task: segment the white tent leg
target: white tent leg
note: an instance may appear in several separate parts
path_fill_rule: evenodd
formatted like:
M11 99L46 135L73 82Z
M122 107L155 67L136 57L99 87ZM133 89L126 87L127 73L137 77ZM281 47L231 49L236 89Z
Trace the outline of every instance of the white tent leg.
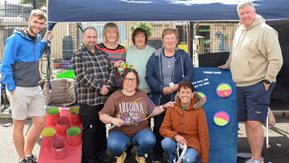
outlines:
M270 148L269 141L269 110L268 113L266 120L266 148Z

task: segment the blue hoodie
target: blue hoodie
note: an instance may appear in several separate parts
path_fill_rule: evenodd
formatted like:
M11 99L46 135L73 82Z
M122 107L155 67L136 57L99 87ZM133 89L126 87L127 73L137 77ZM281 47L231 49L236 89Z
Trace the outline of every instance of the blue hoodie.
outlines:
M163 82L163 77L161 55L163 55L163 48L162 48L158 50L153 54L152 54L146 66L146 75L145 79L151 90L150 94L151 92L152 99L156 105L160 105L161 104L162 92L163 88L166 87ZM194 76L194 71L191 58L189 56L186 52L180 49L176 49L175 56L175 64L171 79L174 84L179 84L181 81L186 80L192 81L192 80ZM172 93L170 98L173 102L175 94L175 92L173 95Z
M41 36L38 34L36 38L35 43L23 30L19 29L20 30L15 30L13 34L7 39L4 51L4 53L1 65L2 80L4 84L6 84L8 90L11 91L15 90L16 86L25 87L33 87L38 86L38 81L40 80L39 65L39 61L41 57L43 49L44 49L46 44L46 40L41 40Z

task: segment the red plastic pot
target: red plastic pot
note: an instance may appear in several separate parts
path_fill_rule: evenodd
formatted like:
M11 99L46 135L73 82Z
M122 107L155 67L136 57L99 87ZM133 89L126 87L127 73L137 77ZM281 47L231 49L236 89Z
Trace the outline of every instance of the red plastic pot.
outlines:
M70 145L75 146L79 146L77 145L81 144L82 137L81 130L79 127L70 127L67 131L67 143Z
M42 136L41 142L43 146L47 147L51 147L51 139L54 139L56 134L56 130L54 128L50 127L46 128L43 129L41 134Z
M71 124L73 125L77 125L81 123L82 122L81 117L79 114L79 108L78 106L74 106L70 108L70 113L69 115Z
M60 160L66 158L67 154L66 148L65 146L64 139L54 138L55 139L51 139L51 144L52 156L56 159Z
M61 116L57 118L56 123L56 132L61 135L65 135L67 129L70 127L69 118L65 116Z
M58 107L50 107L52 108L48 108L47 111L47 116L46 121L47 125L54 125L56 124L56 120L60 115L60 111Z
M79 114L74 114L70 113L70 121L72 125L77 125L81 123L82 122L81 118Z

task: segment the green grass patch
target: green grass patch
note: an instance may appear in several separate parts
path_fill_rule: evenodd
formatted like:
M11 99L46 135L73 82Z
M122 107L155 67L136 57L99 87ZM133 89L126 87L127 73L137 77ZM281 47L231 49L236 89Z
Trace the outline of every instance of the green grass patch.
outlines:
M73 114L79 114L79 106L74 106L70 107L70 112Z
M79 134L80 134L81 131L80 128L76 127L70 127L67 131L67 135L71 136L75 136Z
M51 127L47 127L49 128L44 128L41 133L43 137L51 137L55 135L56 134L56 130L53 128Z
M52 107L47 109L47 113L53 115L58 114L60 110L59 109L58 107Z

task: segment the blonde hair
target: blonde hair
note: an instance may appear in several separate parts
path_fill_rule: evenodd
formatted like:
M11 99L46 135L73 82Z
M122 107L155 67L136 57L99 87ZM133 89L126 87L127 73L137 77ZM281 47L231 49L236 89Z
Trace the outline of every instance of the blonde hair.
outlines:
M178 39L179 35L179 34L177 30L173 28L167 28L163 30L162 35L162 39L167 35L171 34L175 34L177 39Z
M119 31L118 27L115 23L109 22L111 23L106 23L104 26L102 34L103 35L103 39L106 40L106 34L108 30L112 29L116 31L117 35L116 42L120 41L119 40Z
M43 20L47 21L47 15L43 10L37 9L35 9L31 11L29 18L30 19L33 17L39 17L41 19L45 19Z

